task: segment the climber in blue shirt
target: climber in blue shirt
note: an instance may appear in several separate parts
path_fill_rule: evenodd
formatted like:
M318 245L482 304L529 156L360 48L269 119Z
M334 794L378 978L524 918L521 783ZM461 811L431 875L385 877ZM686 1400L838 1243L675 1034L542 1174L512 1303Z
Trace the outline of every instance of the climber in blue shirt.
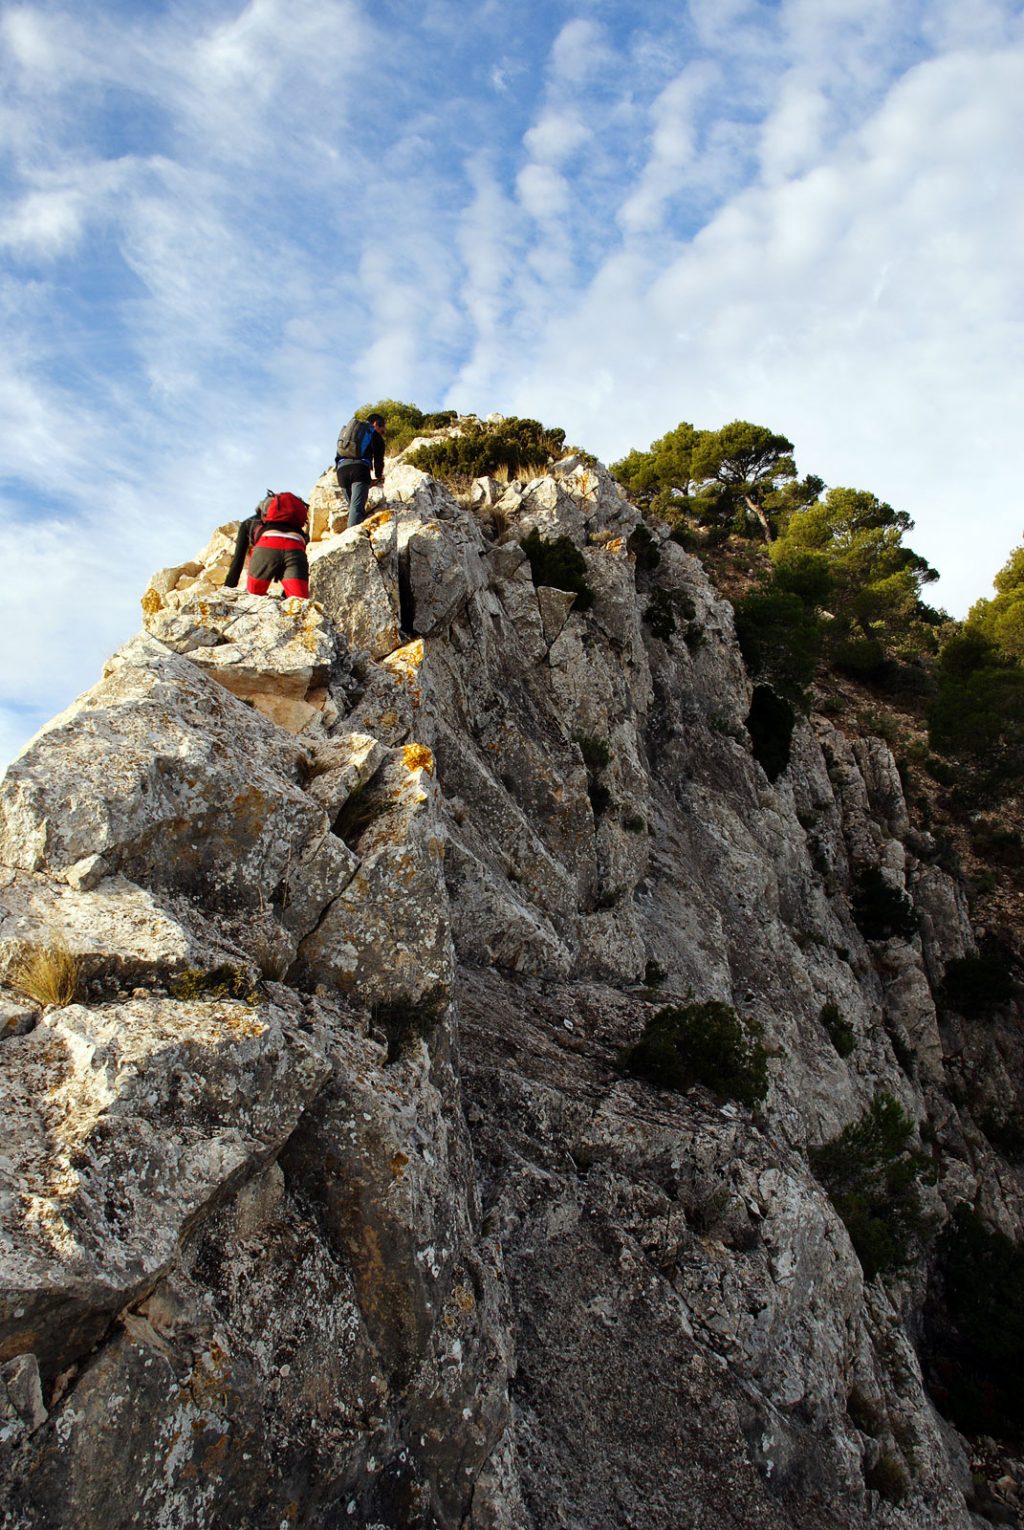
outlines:
M337 481L349 505L347 524L350 528L359 524L365 519L368 493L371 482L377 485L382 484L384 471L385 417L375 412L365 421L353 417L339 432L335 462Z

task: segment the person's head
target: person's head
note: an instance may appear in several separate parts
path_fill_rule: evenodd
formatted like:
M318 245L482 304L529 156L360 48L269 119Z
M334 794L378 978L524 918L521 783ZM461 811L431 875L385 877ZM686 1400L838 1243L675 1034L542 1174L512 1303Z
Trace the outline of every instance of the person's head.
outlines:
M379 433L383 434L386 427L386 421L384 416L378 413L374 413L369 416L368 423Z

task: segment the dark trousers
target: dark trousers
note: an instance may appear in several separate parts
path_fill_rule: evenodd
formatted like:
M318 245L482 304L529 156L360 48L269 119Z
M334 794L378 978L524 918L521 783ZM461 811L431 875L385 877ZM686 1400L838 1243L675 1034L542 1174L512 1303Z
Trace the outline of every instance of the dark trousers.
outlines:
M364 460L345 460L336 467L337 481L349 504L349 512L347 524L350 527L360 524L366 517L366 506L371 478L370 466Z

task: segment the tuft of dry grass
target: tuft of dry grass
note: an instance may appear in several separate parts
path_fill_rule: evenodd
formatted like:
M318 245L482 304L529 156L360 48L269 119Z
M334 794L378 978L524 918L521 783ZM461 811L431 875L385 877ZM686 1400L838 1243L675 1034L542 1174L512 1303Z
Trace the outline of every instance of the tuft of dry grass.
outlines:
M79 993L82 975L80 958L72 952L63 938L54 936L45 944L30 946L11 968L9 978L13 985L43 1007L65 1007L75 1001Z

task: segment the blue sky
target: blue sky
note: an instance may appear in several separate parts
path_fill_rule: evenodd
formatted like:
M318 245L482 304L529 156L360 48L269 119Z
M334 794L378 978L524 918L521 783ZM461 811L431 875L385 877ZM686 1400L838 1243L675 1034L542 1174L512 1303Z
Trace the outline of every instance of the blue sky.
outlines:
M745 417L790 435L800 471L875 492L916 518L910 540L944 575L932 598L959 616L984 593L1024 528L1021 250L1024 245L1024 18L1017 0L598 0L556 4L380 0L110 0L84 8L37 0L0 9L0 291L6 343L0 382L0 517L17 572L9 568L1 616L0 761L99 675L104 658L134 631L148 573L194 554L216 524L247 512L268 485L309 493L352 406L371 397L537 416L609 461L686 419L707 428Z

